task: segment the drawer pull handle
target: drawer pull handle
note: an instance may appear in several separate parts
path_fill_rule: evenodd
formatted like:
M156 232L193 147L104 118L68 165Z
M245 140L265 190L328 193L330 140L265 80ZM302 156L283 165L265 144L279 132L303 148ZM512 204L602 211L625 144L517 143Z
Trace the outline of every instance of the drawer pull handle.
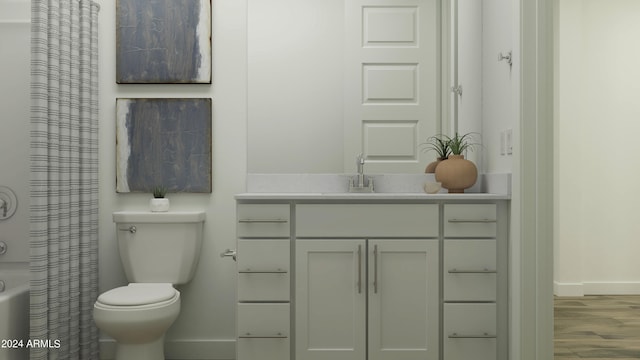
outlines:
M286 223L289 221L286 219L241 219L240 218L239 223L250 223L248 224L255 223Z
M357 264L358 268L358 280L357 284L358 288L358 294L362 293L362 244L361 246L359 243L357 252L358 262Z
M495 270L484 269L482 270L458 270L454 268L455 269L448 270L448 273L453 274L494 274L498 272Z
M273 270L254 270L248 269L244 270L240 270L239 273L250 274L285 274L289 271L278 268L279 269Z
M282 333L278 333L275 335L252 335L251 333L247 333L244 335L240 335L239 338L248 339L284 339L289 338L285 335L282 335Z
M449 219L448 222L451 223L497 223L497 219Z
M498 337L495 335L490 335L486 333L479 335L460 335L456 333L454 333L450 335L449 334L448 338L453 339L494 339Z

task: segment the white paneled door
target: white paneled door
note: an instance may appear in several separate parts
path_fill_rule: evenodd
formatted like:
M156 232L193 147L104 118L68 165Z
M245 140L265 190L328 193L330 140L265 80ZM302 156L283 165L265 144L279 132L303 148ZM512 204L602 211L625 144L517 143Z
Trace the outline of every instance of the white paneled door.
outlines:
M434 154L423 154L420 150L420 145L426 138L439 132L440 102L440 61L440 0L351 0L345 2L345 96L344 111L345 141L345 170L355 169L355 158L360 152L366 156L366 171L371 172L414 172L422 170Z

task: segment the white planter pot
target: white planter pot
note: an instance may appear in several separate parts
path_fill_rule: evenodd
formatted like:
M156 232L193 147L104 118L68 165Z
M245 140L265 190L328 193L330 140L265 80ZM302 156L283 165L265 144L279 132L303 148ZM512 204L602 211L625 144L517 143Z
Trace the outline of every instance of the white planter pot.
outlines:
M155 212L167 212L169 209L170 204L169 199L165 198L153 198L151 199L150 200L150 211Z

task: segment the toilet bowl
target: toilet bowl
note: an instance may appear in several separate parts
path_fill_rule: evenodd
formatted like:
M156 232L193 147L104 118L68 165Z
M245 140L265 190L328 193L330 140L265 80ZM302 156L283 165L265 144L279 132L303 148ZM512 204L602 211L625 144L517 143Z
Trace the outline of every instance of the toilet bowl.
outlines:
M180 311L180 294L171 284L161 283L132 283L127 286L119 287L108 291L99 296L94 306L94 320L96 324L102 331L116 340L116 360L164 360L164 334L177 318Z

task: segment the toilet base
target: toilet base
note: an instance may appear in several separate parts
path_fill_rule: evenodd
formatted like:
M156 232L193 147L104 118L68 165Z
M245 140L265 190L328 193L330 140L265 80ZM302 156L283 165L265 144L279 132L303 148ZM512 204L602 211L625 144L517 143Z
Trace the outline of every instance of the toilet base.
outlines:
M164 360L164 335L162 337L151 342L147 343L116 343L116 349L115 360Z

